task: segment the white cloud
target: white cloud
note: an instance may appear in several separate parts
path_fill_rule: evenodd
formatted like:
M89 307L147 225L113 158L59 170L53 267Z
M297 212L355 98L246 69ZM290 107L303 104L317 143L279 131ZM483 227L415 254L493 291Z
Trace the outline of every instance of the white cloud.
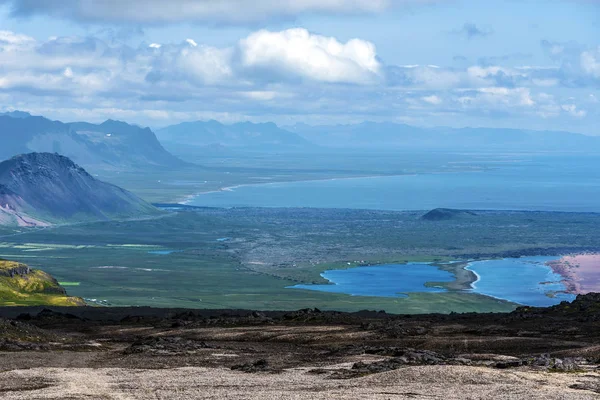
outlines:
M243 91L260 92L260 88L254 88L261 80L258 70L277 72L276 79L285 82L299 78L310 81L333 83L375 83L379 77L381 66L377 58L375 48L371 43L356 38L342 44L335 38L311 34L302 28L279 32L257 31L230 48L221 48L202 45L189 38L179 44L162 44L154 43L135 49L122 44L108 44L96 38L58 37L42 43L26 36L4 31L0 35L0 46L10 47L10 51L0 51L0 67L3 71L2 88L30 87L34 90L51 90L54 84L57 92L79 91L87 93L97 91L122 95L124 91L146 95L154 91L161 96L171 92L180 97L192 92L191 88L206 85L220 85L245 87ZM40 83L36 75L50 78ZM77 84L86 85L78 90ZM69 85L62 81L68 77Z
M25 48L30 46L35 43L35 39L26 35L21 34L17 34L13 32L4 30L0 30L0 51L11 51Z
M482 88L478 89L484 99L492 103L501 103L509 105L531 106L535 104L534 100L532 99L530 89L521 87L512 89L501 87L490 87L488 88Z
M393 67L388 70L388 79L393 84L397 84L393 81L398 80L399 86L407 86L418 87L431 90L446 90L451 88L458 87L466 83L465 75L464 71L442 68L436 66L410 65L406 65L401 67Z
M371 43L360 39L353 39L341 44L337 39L309 33L306 29L297 28L278 32L263 30L254 33L240 41L241 62L244 67L254 67L280 71L307 79L326 82L367 83L373 82L381 74L381 65L377 58L375 46Z
M580 58L582 68L584 72L596 78L600 78L600 45L597 49L588 51L582 52Z
M227 49L222 49L206 46L197 46L192 49L184 49L180 51L173 67L176 73L178 69L187 73L191 77L198 79L199 83L210 84L214 84L222 82L228 78L232 77L233 73L231 66L231 50ZM166 74L170 73L167 69Z
M560 83L567 87L577 86L582 87L590 85L597 85L600 78L600 46L590 47L575 42L555 43L547 41L542 41L542 47L553 61L560 62L560 67L558 67L557 74L560 78Z
M143 43L136 48L117 41L103 40L96 37L58 37L37 41L25 35L4 31L0 35L0 98L4 104L70 120L83 119L122 118L133 122L156 121L164 125L172 121L200 118L198 111L222 120L253 119L294 120L313 117L322 121L375 120L403 119L407 121L445 124L452 118L470 123L478 118L536 121L552 118L553 128L561 123L568 128L577 118L577 124L592 124L597 115L593 102L598 101L594 76L598 55L596 50L591 50L580 60L581 50L573 60L579 80L567 88L564 82L564 68L542 66L518 67L493 66L462 68L449 68L443 65L410 65L402 67L386 65L379 59L374 45L368 41L355 39L344 42L336 38L314 34L304 29L291 29L279 32L259 31L232 43L230 47L214 47L182 37L179 43Z
M489 66L485 67L477 66L472 66L467 69L467 72L470 77L477 78L487 78L495 76L501 73L508 76L525 76L525 74L517 70L515 70L498 66Z
M584 110L578 110L576 105L572 104L566 104L561 106L562 110L563 110L573 117L580 118L585 117L588 113Z
M551 87L556 86L559 84L559 80L555 78L543 79L539 79L534 78L532 81L533 85L541 87Z
M465 94L459 96L456 100L462 107L466 107L470 109L488 110L498 110L525 109L533 107L536 103L532 97L530 89L523 87L514 88L494 87L486 87L473 90L458 90L459 93L464 92Z
M131 80L138 80L143 87L149 83L153 86L167 85L179 92L186 85L198 86L207 85L217 85L229 82L234 76L232 65L233 50L229 48L219 48L197 44L191 45L189 39L178 45L163 45L159 48L154 47L150 51L138 53L135 59L129 61L125 66L132 72ZM142 78L135 78L141 74ZM190 90L189 86L186 90Z
M255 100L264 101L268 101L272 100L276 98L287 98L294 97L287 93L281 93L276 91L270 90L262 90L258 91L251 91L239 92L240 95L247 98Z
M439 96L435 95L430 95L432 96L428 96L422 97L422 100L430 104L434 105L438 105L442 103L443 101Z

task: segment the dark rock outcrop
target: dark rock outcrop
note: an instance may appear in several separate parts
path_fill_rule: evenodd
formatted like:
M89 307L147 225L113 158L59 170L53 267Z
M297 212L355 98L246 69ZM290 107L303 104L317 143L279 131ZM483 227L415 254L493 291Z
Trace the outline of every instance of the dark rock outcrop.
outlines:
M468 217L472 217L478 215L473 212L466 210L458 210L442 208L438 208L428 212L421 217L422 220L431 221L442 221L458 219Z
M12 278L16 276L20 276L22 277L28 275L31 271L28 265L17 263L11 263L9 267L4 267L0 263L0 276L3 276Z
M205 342L177 337L168 336L164 337L150 337L137 340L124 350L124 355L144 353L162 355L171 355L186 354L203 349L212 348L212 346L207 345Z

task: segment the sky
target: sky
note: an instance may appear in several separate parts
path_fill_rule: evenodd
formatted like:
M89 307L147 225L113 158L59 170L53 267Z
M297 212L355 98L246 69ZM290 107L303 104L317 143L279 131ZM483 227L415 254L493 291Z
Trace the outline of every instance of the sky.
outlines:
M156 128L184 121L214 119L227 123L247 120L257 122L273 121L282 126L304 123L323 125L356 123L364 121L389 121L419 126L492 127L571 131L600 136L600 0L127 0L72 0L50 1L28 0L0 0L0 111L21 110L65 121L118 119Z

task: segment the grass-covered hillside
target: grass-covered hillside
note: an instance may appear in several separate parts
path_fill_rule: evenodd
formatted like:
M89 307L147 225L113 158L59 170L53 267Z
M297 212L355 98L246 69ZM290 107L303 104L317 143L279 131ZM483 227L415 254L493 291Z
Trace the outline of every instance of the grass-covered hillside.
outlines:
M52 276L40 270L30 269L27 265L10 261L0 260L0 306L21 305L45 305L68 306L78 306L85 305L84 301L80 298L67 296L66 292Z

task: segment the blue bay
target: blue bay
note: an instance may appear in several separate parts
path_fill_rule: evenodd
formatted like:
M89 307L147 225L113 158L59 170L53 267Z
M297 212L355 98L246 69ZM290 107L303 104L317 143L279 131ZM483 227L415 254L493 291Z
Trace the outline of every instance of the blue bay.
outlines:
M466 268L479 275L479 280L473 284L472 292L508 300L520 304L534 306L551 306L564 300L571 301L576 296L563 293L553 293L566 290L562 281L562 277L554 272L545 263L556 259L556 257L521 257L523 258L480 261L470 263ZM548 294L554 296L549 298Z
M200 194L191 200L190 205L220 207L298 207L403 210L427 210L440 207L464 209L488 209L585 212L600 212L600 171L597 167L598 157L586 157L570 156L561 158L553 157L538 157L534 159L479 172L460 172L389 176L244 185L227 190Z
M411 263L403 265L394 264L352 268L343 270L332 270L326 271L320 275L333 284L313 285L296 285L289 288L304 289L335 293L341 293L359 296L394 297L406 297L405 293L418 292L441 292L445 289L423 286L428 282L451 282L454 278L451 273L443 271L432 265L420 263Z

